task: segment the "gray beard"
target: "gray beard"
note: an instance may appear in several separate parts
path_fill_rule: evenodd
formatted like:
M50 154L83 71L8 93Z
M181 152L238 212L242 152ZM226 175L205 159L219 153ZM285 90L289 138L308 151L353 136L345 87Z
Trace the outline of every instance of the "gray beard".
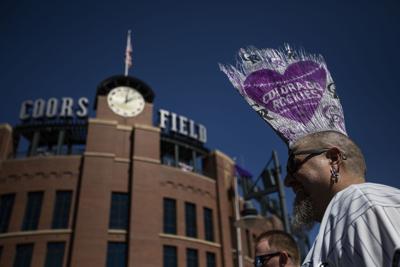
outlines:
M314 225L315 224L314 213L314 208L311 199L311 197L307 195L302 198L303 199L298 199L299 196L297 195L294 202L294 206L292 222L292 226L294 231L297 232L307 231L311 229Z

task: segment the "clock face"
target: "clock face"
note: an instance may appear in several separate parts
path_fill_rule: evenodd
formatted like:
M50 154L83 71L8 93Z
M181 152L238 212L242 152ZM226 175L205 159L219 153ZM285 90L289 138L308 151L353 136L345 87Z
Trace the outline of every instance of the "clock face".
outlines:
M142 112L144 108L145 102L143 96L136 90L130 87L124 86L120 86L115 88L110 91L107 97L107 101L110 108L113 112L121 116L126 117L132 117L136 116Z

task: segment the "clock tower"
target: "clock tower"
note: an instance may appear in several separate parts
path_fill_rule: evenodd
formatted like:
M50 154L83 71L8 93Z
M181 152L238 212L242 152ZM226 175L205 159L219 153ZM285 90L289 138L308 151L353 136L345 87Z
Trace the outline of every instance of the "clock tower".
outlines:
M117 75L106 79L100 83L97 89L95 105L96 115L97 119L117 121L118 124L125 125L131 125L135 124L150 125L152 124L152 117L154 94L151 88L147 84L140 80L131 76Z
M143 247L140 235L149 231L148 223L143 223L142 218L150 222L149 214L143 214L148 210L140 208L146 203L155 203L159 200L154 192L154 178L160 176L160 128L153 126L152 119L154 93L148 85L139 79L129 76L118 75L108 78L101 82L97 88L95 105L96 117L89 119L86 147L82 162L84 162L80 178L79 205L74 232L72 258L71 267L88 266L105 266L107 252L110 246L116 242L129 248L129 255L127 259L127 266L140 266L140 262L144 262L148 259L141 258ZM115 228L110 223L110 207L114 196L127 196L126 203L129 225ZM151 246L157 243L159 235L155 234ZM158 233L159 228L153 228L153 232Z

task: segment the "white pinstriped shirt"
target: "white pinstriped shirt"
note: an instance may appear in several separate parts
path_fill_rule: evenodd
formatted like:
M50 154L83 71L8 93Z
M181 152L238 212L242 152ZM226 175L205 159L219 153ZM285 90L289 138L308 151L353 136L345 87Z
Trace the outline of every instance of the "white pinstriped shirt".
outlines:
M394 258L400 257L400 190L395 188L379 184L367 183L352 185L336 194L329 204L322 220L319 231L315 241L302 266L303 267L315 267L330 266L342 267L355 266L360 267L369 266L367 267L377 266L381 267L400 266L400 264L392 265Z

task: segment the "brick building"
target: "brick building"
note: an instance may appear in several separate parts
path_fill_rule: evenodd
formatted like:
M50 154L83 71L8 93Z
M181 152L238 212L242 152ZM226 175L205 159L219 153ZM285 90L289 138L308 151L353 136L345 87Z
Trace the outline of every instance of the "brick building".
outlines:
M0 267L41 266L86 266L165 266L236 267L236 242L232 188L235 174L233 160L222 152L206 148L206 128L183 116L164 110L159 110L159 123L153 123L153 107L154 93L148 85L133 77L115 76L101 82L97 89L95 104L96 115L91 118L87 117L89 102L85 97L76 101L70 98L28 101L22 104L19 124L13 127L8 124L0 124ZM242 230L242 240L245 266L252 266L253 248L253 238L261 229ZM268 227L283 227L278 220L272 218Z

